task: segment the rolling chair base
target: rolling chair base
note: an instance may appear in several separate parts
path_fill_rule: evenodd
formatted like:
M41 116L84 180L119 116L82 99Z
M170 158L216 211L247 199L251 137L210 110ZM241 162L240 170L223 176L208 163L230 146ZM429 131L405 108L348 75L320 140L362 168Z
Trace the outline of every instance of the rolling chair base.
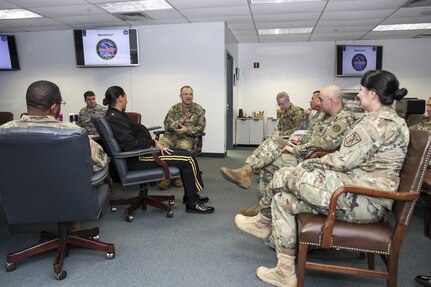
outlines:
M128 222L132 222L134 218L133 215L134 211L141 207L145 210L147 205L153 206L162 210L167 211L167 217L172 219L173 215L172 206L174 205L175 197L174 195L148 195L148 188L144 185L140 185L140 195L135 197L122 199L112 200L110 201L111 211L115 212L117 208L116 207L120 205L130 205L124 212L125 220Z
M57 250L57 253L54 264L54 277L58 280L62 280L67 277L67 272L63 270L63 265L65 257L67 257L69 253L69 248L73 246L106 252L106 258L111 259L115 258L115 248L114 244L101 242L97 241L99 232L99 228L94 228L86 230L81 230L73 232L68 232L68 223L59 223L59 235L43 232L42 231L39 243L25 249L15 252L7 254L7 262L5 268L8 273L16 269L16 263L32 256L53 250Z

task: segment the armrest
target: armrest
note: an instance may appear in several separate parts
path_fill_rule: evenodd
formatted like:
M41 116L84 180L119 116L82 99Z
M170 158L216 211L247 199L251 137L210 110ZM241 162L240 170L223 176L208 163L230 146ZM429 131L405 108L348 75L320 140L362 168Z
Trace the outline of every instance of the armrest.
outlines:
M329 248L331 243L332 234L334 226L336 219L336 208L338 200L341 195L345 193L351 193L369 196L372 197L378 197L400 201L413 201L419 198L419 192L400 192L396 191L392 192L356 186L348 185L347 186L341 187L336 190L331 197L327 218L323 227L322 234L322 247Z
M160 151L159 148L154 147L152 148L143 149L137 150L120 152L114 155L112 155L116 158L121 159L133 157L150 154L157 153Z
M149 131L156 130L163 128L160 126L149 126L151 127L147 127L148 132Z
M108 176L109 172L109 165L107 164L104 168L100 170L93 173L91 180L93 186L96 185L101 182Z

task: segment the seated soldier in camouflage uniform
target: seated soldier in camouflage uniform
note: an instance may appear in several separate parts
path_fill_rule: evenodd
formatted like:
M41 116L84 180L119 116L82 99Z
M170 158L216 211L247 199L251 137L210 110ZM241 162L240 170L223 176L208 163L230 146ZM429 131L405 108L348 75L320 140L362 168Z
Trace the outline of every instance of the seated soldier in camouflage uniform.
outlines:
M357 117L352 113L343 109L342 93L339 87L335 85L330 85L322 89L319 95L320 105L318 118L306 133L300 137L293 137L297 145L291 146L288 141L278 137L270 137L253 152L246 160L244 166L239 169L233 170L223 167L221 170L223 176L228 180L243 188L248 188L251 183L251 175L253 171L260 171L259 175L258 198L261 198L273 176L275 171L286 166L294 166L303 161L309 150L314 149L324 149L335 150L339 147L344 136L351 128L357 120ZM259 208L258 204L248 209L243 209L240 213L246 216L253 216L257 214Z
M281 137L287 137L291 135L295 131L301 129L303 117L304 117L304 110L300 107L293 104L290 100L289 95L285 92L279 92L276 97L277 103L282 111L278 122L276 134Z
M59 87L54 83L47 81L36 81L29 86L26 93L27 115L23 115L20 120L11 121L1 126L0 128L10 128L22 126L47 126L56 127L61 129L78 128L78 126L72 123L59 121L56 120L60 112L62 103L63 103ZM91 154L93 165L93 170L96 171L103 169L108 163L108 158L106 154L100 146L89 137ZM74 222L69 229L74 230L79 229L79 222Z
M174 105L168 112L164 120L164 126L165 132L163 136L160 140L160 143L164 146L171 148L180 148L191 152L194 145L193 138L189 136L198 133L203 132L206 126L205 111L199 104L193 102L193 89L189 86L185 86L180 89L180 96L181 102ZM161 189L167 189L170 185L170 179L165 179L160 182L159 187ZM182 183L180 178L174 180L175 187L181 187Z
M103 106L96 103L96 99L95 95L93 91L88 91L84 93L84 99L87 105L80 110L77 124L82 127L86 129L89 135L98 135L97 131L92 122L92 118L100 118L105 116L107 108Z
M285 167L278 170L269 184L260 202L260 210L258 215L254 217L235 216L235 222L238 228L261 239L267 238L272 232L276 249L278 262L275 268L258 267L256 274L260 280L278 286L296 286L295 257L297 236L295 215L299 213L308 213L327 214L330 198L337 188L347 185L355 185L365 187L371 187L394 192L397 190L400 181L399 174L405 158L409 141L409 132L404 120L398 116L392 106L394 100L401 100L407 93L406 88L399 89L399 83L395 75L387 71L367 71L361 80L359 96L361 104L368 113L358 121L350 132L346 134L339 150L320 158L309 159L295 167ZM337 219L357 223L372 223L380 221L392 207L393 201L385 199L352 194L348 194L337 203Z

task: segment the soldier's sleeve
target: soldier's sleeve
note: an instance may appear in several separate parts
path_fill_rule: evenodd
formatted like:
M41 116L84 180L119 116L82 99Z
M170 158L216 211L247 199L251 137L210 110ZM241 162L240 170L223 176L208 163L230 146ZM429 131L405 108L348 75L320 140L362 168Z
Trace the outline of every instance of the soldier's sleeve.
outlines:
M91 154L93 165L93 169L94 171L98 171L102 169L107 165L109 160L107 155L104 151L100 145L90 138L89 137Z
M206 126L205 111L204 109L200 109L196 117L197 118L195 122L196 122L196 124L192 126L188 127L188 134L193 134L198 132L202 132L204 131Z
M323 133L324 134L314 134L308 141L303 144L294 147L293 150L294 155L298 157L304 157L309 150L314 148L332 150L337 150L340 146L343 139L345 135L350 129L351 121L346 117L337 120L327 127Z
M319 169L329 169L344 172L348 171L367 161L379 148L382 143L382 137L380 133L383 133L378 127L376 122L370 120L359 126L354 127L352 131L346 135L341 145L340 150L317 159L304 160L303 167L308 170Z
M89 114L84 112L86 111L83 109L81 109L79 113L78 120L77 124L82 127L85 127L85 124L87 124L91 122L91 118Z

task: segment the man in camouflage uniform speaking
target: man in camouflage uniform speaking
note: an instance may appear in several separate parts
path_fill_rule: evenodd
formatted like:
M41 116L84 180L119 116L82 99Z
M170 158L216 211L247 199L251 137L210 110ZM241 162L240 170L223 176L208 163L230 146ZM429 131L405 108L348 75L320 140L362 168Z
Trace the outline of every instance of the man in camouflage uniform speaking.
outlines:
M160 141L161 145L171 148L180 148L188 151L192 151L193 145L193 139L190 135L203 132L206 126L205 111L199 104L193 102L193 89L189 86L183 86L180 90L180 96L181 102L174 105L168 112L164 120L164 126L165 132ZM165 179L160 182L159 188L166 189L170 186L170 180ZM182 183L180 177L174 181L176 187L181 187Z
M92 118L100 118L105 116L107 108L103 106L96 103L96 99L95 95L93 91L88 91L84 93L84 99L87 105L80 110L77 124L82 127L86 129L89 135L98 135L97 131L92 122Z
M251 175L253 171L260 171L259 175L258 198L261 198L265 191L275 172L279 169L286 166L296 167L298 163L303 161L308 152L313 149L337 150L344 136L356 122L357 118L354 114L343 109L342 93L339 87L335 85L330 85L322 89L319 94L320 104L317 120L314 121L307 133L300 137L292 137L291 143L293 140L297 145L291 145L288 141L278 137L271 136L254 151L247 159L244 166L236 170L232 170L225 167L221 169L222 175L228 180L243 188L248 188L251 184ZM258 207L251 210L240 213L246 216L252 216L256 215L258 211Z

